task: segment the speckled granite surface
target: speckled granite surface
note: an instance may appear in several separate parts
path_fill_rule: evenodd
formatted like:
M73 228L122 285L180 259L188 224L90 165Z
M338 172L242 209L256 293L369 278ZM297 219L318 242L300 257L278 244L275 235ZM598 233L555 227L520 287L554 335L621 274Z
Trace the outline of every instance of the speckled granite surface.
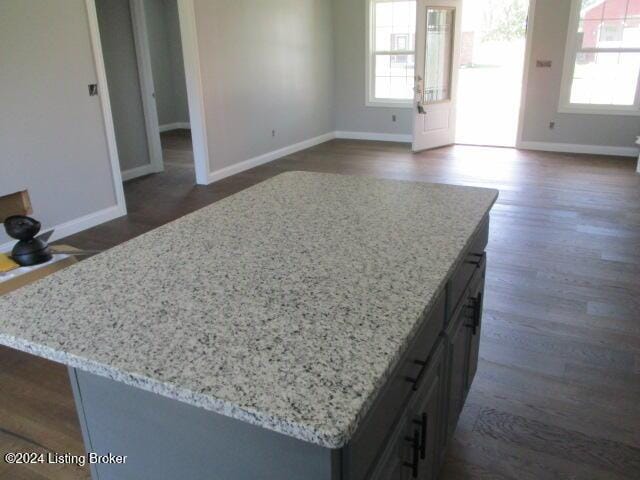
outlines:
M349 439L410 340L423 310L429 305L481 221L496 199L497 191L492 190L326 174L296 172L283 174L164 226L0 299L0 343L329 448L342 447Z

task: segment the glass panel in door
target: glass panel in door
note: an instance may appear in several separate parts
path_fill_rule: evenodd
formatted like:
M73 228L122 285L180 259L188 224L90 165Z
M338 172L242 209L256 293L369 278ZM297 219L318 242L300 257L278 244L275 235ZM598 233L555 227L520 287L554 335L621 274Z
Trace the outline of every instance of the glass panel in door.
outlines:
M448 7L428 7L427 10L424 85L424 95L423 104L428 104L446 101L451 99L451 74L455 19L455 9Z

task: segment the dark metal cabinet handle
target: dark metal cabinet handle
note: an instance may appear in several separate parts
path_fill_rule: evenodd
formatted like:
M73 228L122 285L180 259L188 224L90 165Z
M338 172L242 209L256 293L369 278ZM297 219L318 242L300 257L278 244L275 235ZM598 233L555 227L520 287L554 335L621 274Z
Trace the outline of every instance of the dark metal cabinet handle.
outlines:
M470 307L472 310L472 317L473 323L464 325L473 330L473 335L477 335L477 330L480 325L482 305L482 291L476 296L478 297L471 298L472 305Z
M479 254L475 253L471 253L469 254L468 255L469 259L465 260L465 263L474 265L479 267L482 263L485 253Z
M476 333L476 331L480 326L482 312L483 298L483 293L479 292L476 298L475 302L474 321L474 336Z
M414 364L422 366L418 374L415 378L407 376L405 378L408 382L413 383L413 389L415 392L418 388L421 380L426 370L429 361L429 357L424 361L418 360L414 360Z
M414 437L404 437L407 441L411 442L412 446L412 462L403 462L403 466L411 468L413 478L418 478L419 470L420 443L419 438L419 434L418 430L415 430L413 436Z
M423 412L420 420L414 420L413 423L419 425L421 428L420 451L420 458L425 460L426 456L427 436L428 420L427 413Z

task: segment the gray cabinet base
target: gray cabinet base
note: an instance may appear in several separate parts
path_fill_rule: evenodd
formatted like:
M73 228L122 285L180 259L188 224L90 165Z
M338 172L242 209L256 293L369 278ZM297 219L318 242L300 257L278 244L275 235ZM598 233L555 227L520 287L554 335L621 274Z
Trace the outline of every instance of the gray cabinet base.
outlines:
M180 478L192 480L230 480L287 479L335 480L340 478L340 452L324 448L173 400L118 382L70 368L69 372L87 451L101 454L127 455L124 465L92 465L93 480L174 480Z

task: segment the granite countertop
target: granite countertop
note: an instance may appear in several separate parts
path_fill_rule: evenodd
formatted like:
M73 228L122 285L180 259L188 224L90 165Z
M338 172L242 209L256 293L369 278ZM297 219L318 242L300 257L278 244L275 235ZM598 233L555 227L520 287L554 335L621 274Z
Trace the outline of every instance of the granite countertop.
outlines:
M328 174L294 172L282 174L0 298L0 343L331 449L345 446L417 329L421 314L433 301L498 194L495 190Z

